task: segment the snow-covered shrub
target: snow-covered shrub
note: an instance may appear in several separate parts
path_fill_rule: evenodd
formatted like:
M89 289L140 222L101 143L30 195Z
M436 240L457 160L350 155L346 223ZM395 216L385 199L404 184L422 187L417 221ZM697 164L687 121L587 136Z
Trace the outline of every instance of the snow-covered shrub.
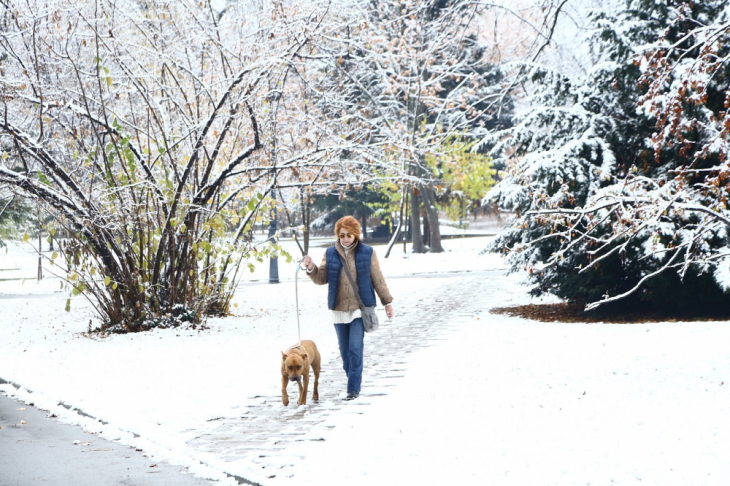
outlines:
M61 268L71 294L89 298L105 327L134 331L182 314L200 323L209 314L226 314L240 265L249 258L261 260L267 251L280 252L280 247L254 248L249 236L253 223L267 213L270 192L289 182L289 173L324 173L331 154L338 152L341 136L320 116L314 124L312 111L301 99L301 88L286 81L307 79L289 73L296 68L297 52L314 53L313 39L321 37L328 22L310 22L311 18L324 18L330 4L310 1L304 14L295 6L274 2L271 12L250 1L233 2L216 12L210 3L187 0L144 2L32 0L0 3L0 79L2 110L0 125L0 185L8 185L54 216L56 228L64 234L63 245L50 259ZM346 171L351 165L340 163L336 167Z

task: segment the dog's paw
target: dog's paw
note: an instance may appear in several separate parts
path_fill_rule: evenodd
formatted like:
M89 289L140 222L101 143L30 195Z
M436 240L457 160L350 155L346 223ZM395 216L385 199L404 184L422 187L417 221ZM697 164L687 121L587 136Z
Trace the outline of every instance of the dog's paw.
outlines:
M312 398L314 401L318 401L319 399L319 397L317 393L313 394Z
M302 399L299 399L297 403L299 404L297 405L306 405L306 400Z
M284 406L288 406L289 402L288 398L284 398L283 397L282 402Z

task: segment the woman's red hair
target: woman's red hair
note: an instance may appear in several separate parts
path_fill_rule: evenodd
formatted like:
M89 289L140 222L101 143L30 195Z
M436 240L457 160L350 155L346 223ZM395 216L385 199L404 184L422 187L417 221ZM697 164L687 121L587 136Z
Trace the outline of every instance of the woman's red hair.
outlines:
M350 216L345 216L337 221L335 227L335 235L338 236L344 228L344 232L353 234L355 238L359 240L361 231L361 226L359 222L354 217Z

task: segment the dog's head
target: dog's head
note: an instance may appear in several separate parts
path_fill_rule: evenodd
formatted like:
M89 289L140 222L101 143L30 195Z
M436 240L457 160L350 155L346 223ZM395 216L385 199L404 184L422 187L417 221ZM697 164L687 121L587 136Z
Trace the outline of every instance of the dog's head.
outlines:
M308 357L306 353L299 354L297 353L291 353L287 354L282 351L282 357L284 364L284 371L288 376L291 381L298 381L300 378L304 370L305 361Z

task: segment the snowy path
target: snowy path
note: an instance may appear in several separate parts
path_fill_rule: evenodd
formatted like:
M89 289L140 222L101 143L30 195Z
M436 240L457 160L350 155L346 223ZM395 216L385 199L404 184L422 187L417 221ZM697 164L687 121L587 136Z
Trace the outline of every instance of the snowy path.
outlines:
M483 302L475 296L494 293L503 278L500 272L480 272L479 275L459 274L447 274L439 286L427 293L419 293L406 300L407 306L400 308L397 323L384 322L378 331L367 335L365 347L365 367L361 396L353 402L343 402L343 392L346 388L346 379L339 356L323 364L320 380L320 403L311 402L311 389L308 406L299 407L291 404L287 409L282 407L280 394L257 397L259 403L249 403L237 417L215 420L220 425L213 431L202 434L186 444L206 455L224 456L227 462L245 463L250 467L260 467L265 475L270 470L274 476L280 469L294 466L284 452L292 442L326 440L329 430L334 427L336 415L346 413L362 414L376 397L387 395L390 388L398 385L406 370L406 360L409 354L422 348L433 346L435 342L444 340L449 327L448 323L463 317L472 317L484 311ZM299 394L290 384L290 398L293 402Z
M392 257L383 268L396 305L396 317L367 338L363 396L352 402L343 402L344 377L325 300L326 288L299 281L302 338L315 340L322 354L321 402L300 407L280 404L280 351L295 342L294 264L281 263L282 284L265 285L266 268L259 268L237 289L232 317L210 320L210 331L169 330L91 339L84 334L92 313L80 298L73 301L71 314L64 311L66 293L55 293L59 281L0 283L0 377L23 386L0 385L0 391L56 413L59 421L82 425L87 431L143 450L153 460L184 466L197 476L235 484L230 474L269 486L389 485L438 484L521 486L525 484L572 486L593 485L724 486L730 483L730 425L725 418L730 415L730 326L728 322L668 322L634 325L544 323L489 313L490 308L531 302L517 275L504 276L498 256L476 256L486 240L448 241L450 253Z

